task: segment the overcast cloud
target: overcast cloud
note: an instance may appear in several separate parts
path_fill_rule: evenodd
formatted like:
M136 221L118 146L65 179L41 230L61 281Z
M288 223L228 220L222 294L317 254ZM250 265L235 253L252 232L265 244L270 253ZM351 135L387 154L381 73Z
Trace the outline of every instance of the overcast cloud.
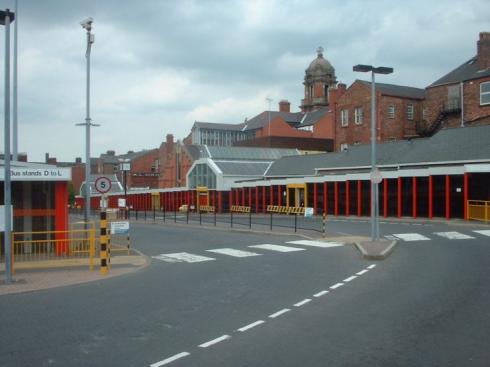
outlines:
M113 148L117 153L158 147L170 132L180 140L188 134L194 121L237 123L254 116L267 108L266 96L274 99L273 110L280 99L289 99L295 112L302 96L304 71L316 55L315 50L320 45L325 48L324 55L335 67L338 80L349 85L362 75L352 73L352 65L359 63L393 66L395 74L379 77L379 81L423 88L476 54L476 43L479 31L490 31L490 7L488 0L444 1L415 0L410 2L362 0L240 1L151 1L102 0L98 1L52 0L19 0L19 150L27 153L31 161L43 161L45 151L65 162L85 155L84 128L74 126L85 119L85 61L86 35L78 23L89 15L94 18L95 43L92 50L92 89L91 117L102 126L92 130L92 157ZM4 26L0 38L2 52L1 69L1 116L3 116L4 50ZM0 0L0 7L14 9L14 1ZM0 133L3 148L3 128Z

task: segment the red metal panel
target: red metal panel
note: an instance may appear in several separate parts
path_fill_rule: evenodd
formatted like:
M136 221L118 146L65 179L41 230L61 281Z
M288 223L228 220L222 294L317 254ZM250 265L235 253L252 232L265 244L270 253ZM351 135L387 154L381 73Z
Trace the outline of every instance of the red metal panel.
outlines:
M400 218L402 215L402 178L400 177L398 177L397 196L397 216Z
M218 213L222 213L222 193L220 190L218 193Z
M255 212L258 213L259 209L259 190L257 185L255 188Z
M428 186L429 184L428 193L428 215L429 219L432 219L433 217L433 176L429 176Z
M335 182L334 185L334 212L335 216L338 216L338 182Z
M327 204L328 200L327 184L325 181L323 184L323 209L325 214L329 213L328 212L327 210L328 208Z
M273 186L271 186L273 185L269 186L270 198L270 205L274 205L273 190Z
M68 230L68 182L56 182L55 187L55 231L64 231ZM56 242L56 254L59 255L67 253L68 249L68 244L65 242ZM56 239L60 240L67 237L62 233L56 233Z
M463 202L464 208L464 219L467 220L468 220L468 208L467 204L469 195L469 175L468 173L464 173L463 192L463 196L464 204Z
M345 215L348 216L350 215L350 182L347 180L346 179L345 186Z
M264 186L262 186L262 199L263 213L267 212L266 211L266 187Z
M417 179L416 177L412 177L412 210L413 218L416 219L417 217Z
M388 215L388 179L384 178L386 179L383 179L383 188L384 192L383 199L383 212L385 219Z
M245 206L245 189L243 188L241 189L242 193L242 206Z
M448 175L446 175L445 182L445 213L446 219L450 219L450 176Z
M278 205L281 206L282 206L282 198L281 194L282 190L281 185L278 185L278 195L277 193Z
M360 216L362 216L362 182L363 181L359 180L357 182L357 197L358 211L357 215Z
M229 207L230 207L229 209L231 210L231 205L233 205L233 189L230 189L229 196Z

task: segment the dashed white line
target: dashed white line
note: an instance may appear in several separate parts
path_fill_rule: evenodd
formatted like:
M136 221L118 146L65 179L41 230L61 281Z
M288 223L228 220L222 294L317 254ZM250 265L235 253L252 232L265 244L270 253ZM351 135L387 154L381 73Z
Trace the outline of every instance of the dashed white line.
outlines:
M222 336L217 338L199 345L199 347L203 348L207 348L207 347L211 346L220 342L231 338L232 337L228 335L224 335Z
M275 318L281 315L290 311L291 311L290 309L286 308L284 309L283 309L268 316L270 318Z
M376 267L376 264L373 264L367 267L368 269L372 269Z
M187 352L183 352L178 354L177 354L164 360L151 364L150 367L159 367L167 364L172 362L176 360L187 356L191 354Z
M343 282L349 282L357 278L357 276L352 276L350 277L349 277L343 280Z
M362 275L369 271L370 270L365 269L357 273L355 274L357 275Z
M328 290L324 290L322 291L321 291L313 295L314 297L318 297L317 298L322 296L330 292Z
M296 307L300 307L305 304L310 302L312 300L308 298L306 299L305 299L293 305Z
M266 321L260 320L257 321L252 323L245 326L241 328L237 329L237 331L243 332L261 324L262 324Z
M331 288L329 289L335 289L340 287L344 285L344 283L338 283L329 287Z

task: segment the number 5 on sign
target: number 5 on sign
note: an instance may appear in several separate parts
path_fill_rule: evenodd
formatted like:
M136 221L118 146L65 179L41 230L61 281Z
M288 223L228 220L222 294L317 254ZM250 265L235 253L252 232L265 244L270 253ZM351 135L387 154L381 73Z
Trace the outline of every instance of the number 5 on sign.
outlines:
M111 181L108 177L102 176L98 178L97 178L95 182L95 189L100 193L106 193L110 191L111 187L112 186Z

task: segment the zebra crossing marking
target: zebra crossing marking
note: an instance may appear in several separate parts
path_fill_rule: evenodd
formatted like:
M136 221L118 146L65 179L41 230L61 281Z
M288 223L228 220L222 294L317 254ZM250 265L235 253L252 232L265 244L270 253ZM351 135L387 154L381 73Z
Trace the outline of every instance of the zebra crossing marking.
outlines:
M304 248L300 248L284 246L271 244L261 244L259 245L254 245L248 246L248 247L274 251L281 252L287 252L302 251L306 250Z
M324 248L343 246L345 244L342 242L325 242L321 241L303 240L299 240L295 241L290 241L285 243L292 244L303 245L308 246Z
M208 250L205 251L221 254L240 258L254 256L261 256L262 254L246 251L233 249L231 248L220 248L216 249L212 249Z
M453 231L451 232L435 232L434 234L451 240L456 239L472 239L476 238L465 234Z
M481 234L481 235L490 236L490 230L474 230L473 232Z
M180 252L182 253L177 253L161 254L156 256L152 256L152 258L166 262L174 263L179 262L183 262L192 263L208 261L216 260L217 259L198 255L190 254L192 253Z
M417 233L402 233L400 234L393 234L395 237L404 241L410 242L413 241L426 241L431 239L427 237Z

